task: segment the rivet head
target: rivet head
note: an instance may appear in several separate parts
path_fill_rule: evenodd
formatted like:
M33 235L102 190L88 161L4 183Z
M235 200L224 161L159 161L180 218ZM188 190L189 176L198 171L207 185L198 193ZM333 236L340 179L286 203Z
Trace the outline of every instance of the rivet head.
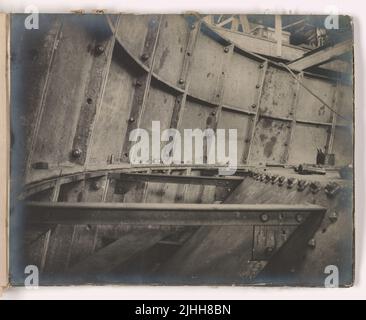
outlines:
M260 86L258 83L256 86L257 89L261 87Z
M273 247L267 247L265 250L266 255L271 255L273 253L274 249Z
M253 109L256 108L256 104L252 104L252 106L251 106Z
M79 158L81 156L82 152L82 150L80 148L76 148L72 150L72 156L75 158Z
M304 218L302 214L297 214L295 218L298 223L299 223L303 222Z
M214 111L210 113L212 114L210 115L215 116L216 115L216 111Z
M259 68L263 68L264 66L264 64L260 64L259 67Z
M192 30L195 29L196 25L195 27L195 24L192 24L191 27Z
M229 52L229 48L227 47L225 47L224 50L225 53L228 53Z
M261 214L260 219L262 222L266 222L270 219L269 218L268 214L264 213L262 214Z
M140 80L136 80L135 85L137 87L141 87L142 86L142 82Z
M132 123L136 120L132 117L131 118L130 117L128 121L131 123Z
M149 55L146 53L145 53L141 55L141 59L145 61L149 59Z
M100 181L93 181L91 185L91 188L94 190L98 190L102 187L101 186L99 182Z
M184 80L183 79L179 79L179 84L184 84Z
M337 212L332 212L329 216L329 220L333 223L337 221L338 220L338 216Z
M314 239L310 239L308 243L308 246L313 249L316 247L316 240Z
M95 48L95 54L97 55L101 55L105 50L105 48L101 45L97 45Z

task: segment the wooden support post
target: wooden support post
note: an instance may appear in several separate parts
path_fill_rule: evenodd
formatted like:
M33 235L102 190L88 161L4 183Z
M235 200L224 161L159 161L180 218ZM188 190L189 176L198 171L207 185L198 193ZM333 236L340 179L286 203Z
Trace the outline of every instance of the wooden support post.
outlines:
M277 43L276 50L276 55L279 57L283 56L282 55L282 19L281 15L275 15L275 35Z

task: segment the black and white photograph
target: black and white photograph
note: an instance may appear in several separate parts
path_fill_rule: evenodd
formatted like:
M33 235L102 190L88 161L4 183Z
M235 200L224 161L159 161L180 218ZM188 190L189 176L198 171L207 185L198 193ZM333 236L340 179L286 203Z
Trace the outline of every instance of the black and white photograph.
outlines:
M15 286L31 284L35 281L42 285L110 284L207 285L248 285L330 287L351 287L354 279L353 131L353 24L350 16L234 14L39 14L38 18L25 14L11 14L10 19L11 178L10 193L10 283Z

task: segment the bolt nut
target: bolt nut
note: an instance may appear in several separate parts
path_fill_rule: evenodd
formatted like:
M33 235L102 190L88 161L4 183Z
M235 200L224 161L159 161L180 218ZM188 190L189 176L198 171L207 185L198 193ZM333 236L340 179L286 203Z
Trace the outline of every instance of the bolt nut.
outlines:
M99 181L93 181L91 184L91 188L96 191L100 189L101 187L101 185Z
M135 82L135 86L137 87L141 87L142 86L142 82L140 80L136 80Z
M265 250L266 255L270 255L274 252L274 248L272 247L267 247Z
M146 53L145 53L141 55L141 59L144 61L145 61L149 59L149 55Z
M338 220L338 216L337 212L332 212L329 216L329 220L333 223L334 223Z
M308 246L313 249L316 247L316 240L314 239L310 239L308 243Z
M297 214L295 218L298 223L299 223L303 222L304 218L302 214Z
M264 213L262 214L261 214L260 219L262 222L266 222L270 219L269 218L268 214Z
M100 55L103 53L104 53L105 49L102 45L97 45L95 48L95 54L99 56Z
M81 156L82 152L82 150L80 148L76 148L72 150L72 156L75 158L79 158Z

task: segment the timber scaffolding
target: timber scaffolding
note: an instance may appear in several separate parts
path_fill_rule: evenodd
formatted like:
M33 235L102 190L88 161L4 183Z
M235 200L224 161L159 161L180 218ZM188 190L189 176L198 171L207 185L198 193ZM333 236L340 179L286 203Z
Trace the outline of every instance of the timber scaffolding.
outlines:
M81 17L58 17L49 22L49 32L32 41L44 43L48 62L46 75L40 74L41 94L30 93L33 102L25 127L25 164L19 164L26 177L13 175L13 184L19 196L14 204L13 217L22 217L26 235L24 241L14 244L22 253L12 259L21 267L14 271L14 282L21 282L23 264L34 264L40 268L42 284L95 283L238 284L323 285L324 267L336 260L342 271L340 284L346 286L352 284L353 264L352 184L340 176L337 169L353 162L352 145L353 89L343 72L312 69L337 58L352 49L350 40L330 48L294 58L284 65L287 56L302 48L269 39L262 39L246 34L249 45L268 51L262 55L239 45L238 31L232 32L193 16L121 16L97 16L99 31L95 34L93 27ZM129 133L135 128L148 128L152 120L160 120L165 128L236 128L238 132L238 169L234 176L219 176L219 166L162 165L129 166ZM315 164L317 148L322 148L326 154L335 154L335 166L325 166L325 176L305 176L293 170L299 163ZM66 65L71 74L74 68L81 69L67 85L61 76ZM64 98L64 93L77 83L83 84L79 92ZM272 61L273 45L276 50Z

